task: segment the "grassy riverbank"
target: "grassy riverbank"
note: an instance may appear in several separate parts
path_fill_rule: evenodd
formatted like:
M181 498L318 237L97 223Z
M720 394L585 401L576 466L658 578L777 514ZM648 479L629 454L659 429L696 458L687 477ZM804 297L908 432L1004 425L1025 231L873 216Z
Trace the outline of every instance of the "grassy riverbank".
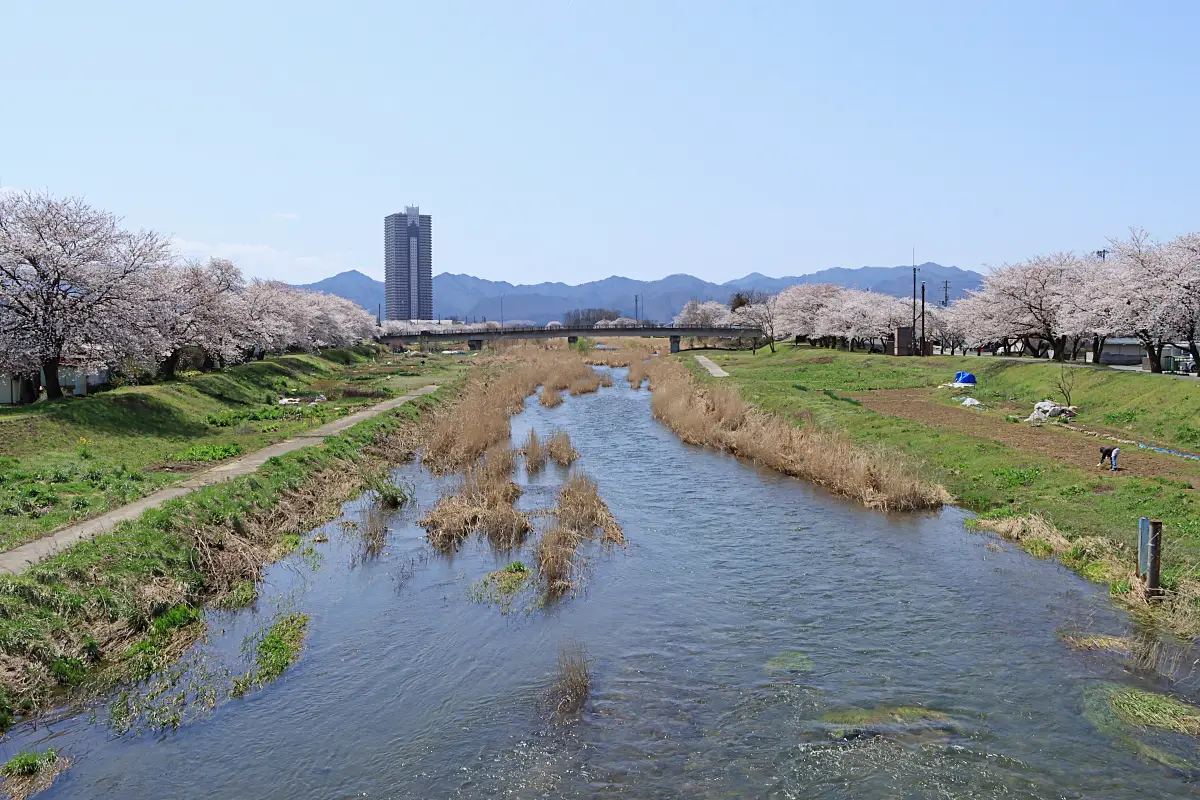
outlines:
M1053 425L1035 427L1013 419L1026 417L1036 401L1060 396L1056 385L1065 370L1054 364L968 358L908 359L787 346L774 353L712 353L713 359L730 373L729 379L749 402L803 424L810 422L847 431L856 443L876 445L907 456L927 478L946 487L959 504L994 520L1038 513L1066 536L1064 562L1091 578L1121 580L1097 567L1097 555L1072 544L1096 536L1118 548L1134 548L1138 516L1160 517L1165 523L1164 583L1170 588L1196 575L1200 548L1200 463L1125 446L1122 471L1097 470L1099 438ZM1161 376L1067 367L1075 376L1071 401L1081 407L1078 423L1095 432L1183 448L1193 444L1193 427L1200 418L1200 384ZM970 370L979 377L979 388L969 392L985 405L982 411L963 408L951 399L965 392L935 388L952 379L956 370ZM680 357L702 381L714 381L688 355Z
M214 462L248 453L408 390L453 376L462 369L456 359L440 356L406 358L369 347L275 357L239 365L221 372L197 374L158 384L115 388L86 397L41 402L28 406L0 407L0 550L8 549L68 524L121 505L211 466ZM316 405L278 406L281 397L324 394L328 401Z
M78 544L16 576L0 577L0 729L13 723L15 714L59 704L66 695L101 691L121 681L145 679L169 663L204 630L199 607L213 600L225 607L251 601L264 564L300 546L301 536L338 511L341 502L371 483L383 464L409 457L416 419L454 389L443 388L298 451L270 460L255 474L205 488L152 510L106 534ZM294 659L299 636L281 636L282 646L259 651L273 656L271 669ZM257 674L270 671L260 662Z

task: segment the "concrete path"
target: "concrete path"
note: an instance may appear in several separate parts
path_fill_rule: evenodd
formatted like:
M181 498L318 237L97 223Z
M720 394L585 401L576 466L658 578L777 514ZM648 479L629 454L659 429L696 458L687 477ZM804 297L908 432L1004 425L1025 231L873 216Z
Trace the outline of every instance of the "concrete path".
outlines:
M342 432L356 424L393 409L404 403L436 390L438 385L429 385L404 396L392 399L303 433L293 438L271 445L198 474L182 482L90 519L59 530L0 554L0 574L17 574L29 567L81 541L111 530L121 522L135 519L145 511L201 488L255 472L269 459L312 445L324 438Z
M709 372L712 377L729 377L728 373L707 357L702 355L696 355L695 357L698 363Z

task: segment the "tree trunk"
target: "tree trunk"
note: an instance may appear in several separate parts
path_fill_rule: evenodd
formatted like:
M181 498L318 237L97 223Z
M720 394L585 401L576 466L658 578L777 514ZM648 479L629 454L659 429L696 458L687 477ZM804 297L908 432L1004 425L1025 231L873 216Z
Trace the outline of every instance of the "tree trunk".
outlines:
M1051 339L1054 350L1054 357L1056 361L1063 362L1067 359L1065 358L1066 350L1067 336L1064 335L1052 340Z
M1162 372L1161 356L1163 345L1161 342L1157 342L1151 337L1147 335L1139 335L1149 356L1150 367L1152 373L1161 374Z
M1193 365L1193 370L1200 374L1200 349L1193 335L1188 341L1189 349L1192 357Z
M59 380L58 372L60 359L56 357L47 359L42 362L47 399L57 399L63 397L63 392Z
M210 354L205 352L201 369L202 372L211 372L216 370L216 366Z
M181 355L181 351L177 348L170 353L160 367L160 375L167 379L172 379L176 377L178 365Z
M775 345L775 341L773 336L768 339L769 344L770 352L774 353L776 352Z

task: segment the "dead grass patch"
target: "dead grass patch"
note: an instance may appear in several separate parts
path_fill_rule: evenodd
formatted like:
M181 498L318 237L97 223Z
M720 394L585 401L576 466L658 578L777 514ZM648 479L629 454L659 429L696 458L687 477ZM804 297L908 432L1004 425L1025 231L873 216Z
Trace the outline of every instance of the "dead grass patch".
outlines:
M575 714L583 710L589 697L592 681L589 658L583 645L577 642L563 644L559 650L556 679L552 691L553 704L557 714L563 716Z
M600 529L602 541L613 543L624 543L623 532L607 505L599 495L597 484L591 477L576 471L559 492L555 512L556 517L560 525L575 530L585 537L592 534Z
M899 511L938 508L951 499L943 487L925 483L911 466L895 455L876 449L856 446L844 432L807 425L798 428L787 419L763 411L745 402L732 386L703 386L679 362L657 359L649 365L652 413L688 443L715 447L791 476L811 481L839 495L850 497L870 508Z
M57 777L70 766L72 759L58 755L52 748L48 753L54 753L53 758L45 761L36 771L28 774L19 774L5 775L1 787L11 800L25 800L49 788Z
M523 447L526 469L529 474L535 474L543 468L548 456L546 449L537 436L536 429L531 429Z
M561 391L553 389L546 385L539 394L539 400L542 405L547 408L553 408L561 405L564 401Z
M418 523L426 529L429 542L437 549L446 552L452 551L473 532L477 531L489 537L494 545L507 549L519 544L533 527L527 516L512 507L521 494L520 488L510 479L515 463L515 452L509 448L494 448L478 464L468 468L456 492L441 499Z
M581 535L576 531L557 524L549 528L540 539L535 553L539 571L546 588L547 595L551 598L560 597L571 589L573 584L572 575L575 551L582 539Z
M643 360L637 359L630 364L626 378L631 389L640 390L648 375L648 368L647 363Z
M554 431L546 442L546 450L550 458L562 466L570 466L578 457L578 453L571 444L569 434L564 431Z

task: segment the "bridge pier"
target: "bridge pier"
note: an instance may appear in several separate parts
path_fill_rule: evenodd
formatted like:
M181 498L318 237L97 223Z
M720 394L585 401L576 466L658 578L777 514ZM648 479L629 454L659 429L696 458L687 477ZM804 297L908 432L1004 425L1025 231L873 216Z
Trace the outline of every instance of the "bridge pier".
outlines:
M483 343L482 339L468 339L468 346L469 350L474 351L478 351L482 349Z
M568 336L567 339L568 345L572 345L576 344L578 340L578 336Z
M681 337L678 335L672 335L669 337L670 349L670 353L678 353L680 350L680 343Z

